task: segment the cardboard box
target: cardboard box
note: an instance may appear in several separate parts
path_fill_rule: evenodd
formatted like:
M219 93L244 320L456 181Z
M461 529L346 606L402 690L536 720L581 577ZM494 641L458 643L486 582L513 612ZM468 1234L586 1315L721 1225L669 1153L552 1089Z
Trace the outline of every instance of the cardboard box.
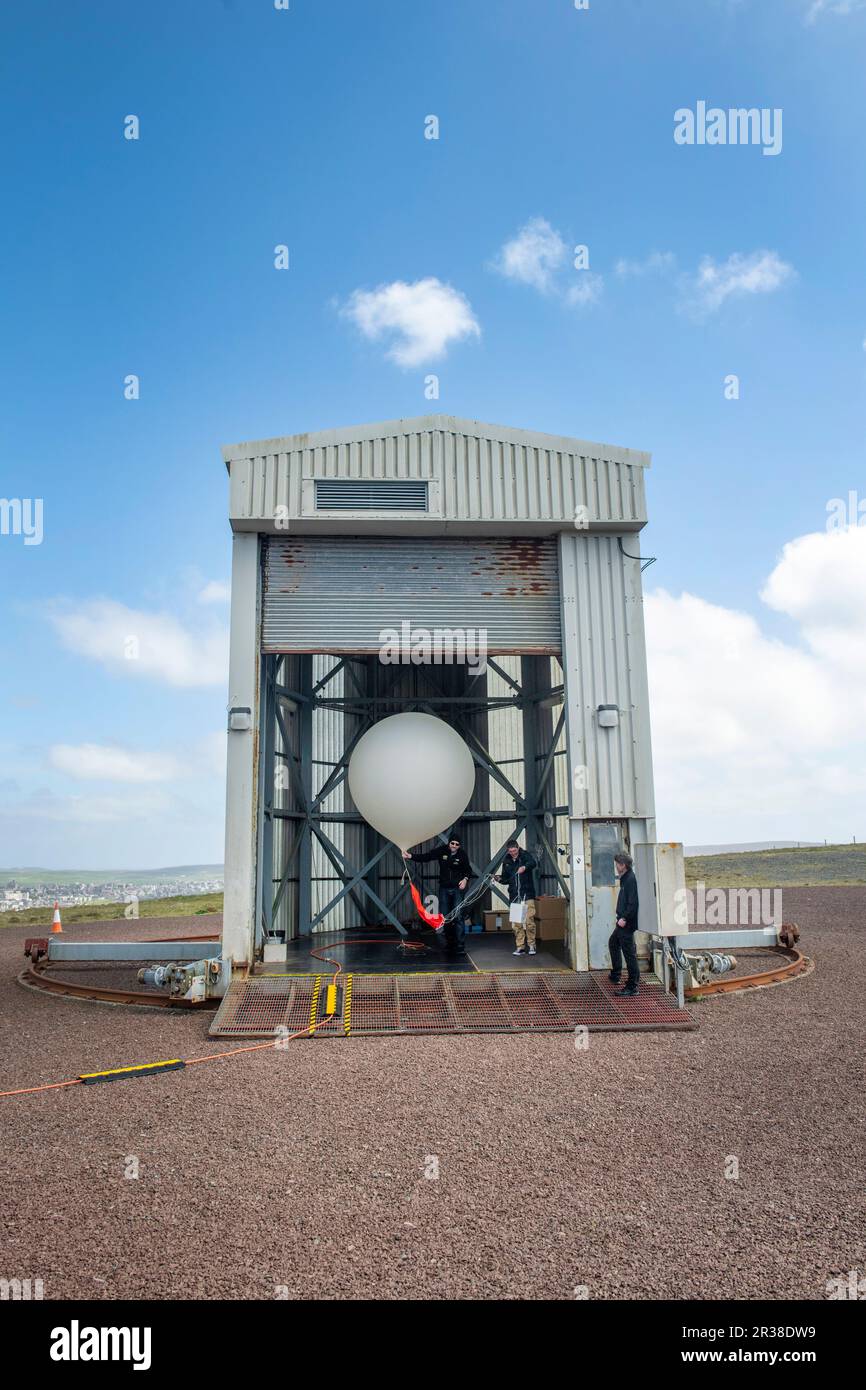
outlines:
M548 919L536 918L536 936L539 941L565 941L567 933L567 923L563 922L552 922Z
M565 898L557 896L539 895L535 900L537 917L544 918L551 923L559 921L565 923L568 917L568 904Z
M502 908L490 911L490 910L484 912L484 932L511 931L507 909Z
M563 897L539 896L536 900L536 932L539 940L566 940L568 928L568 903Z

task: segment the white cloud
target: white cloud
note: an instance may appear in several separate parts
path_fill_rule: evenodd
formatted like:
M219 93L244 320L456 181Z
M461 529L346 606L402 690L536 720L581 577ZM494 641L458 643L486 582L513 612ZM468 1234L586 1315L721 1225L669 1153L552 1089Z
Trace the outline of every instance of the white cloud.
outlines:
M703 258L696 273L685 280L687 305L698 313L711 313L720 308L728 298L747 295L771 293L793 279L796 273L791 265L782 260L775 251L762 250L747 254L735 253L719 264L708 256Z
M866 0L812 0L806 15L806 22L812 24L823 15L828 15L832 14L844 16L863 10L866 6Z
M186 628L174 615L135 610L112 600L96 599L75 603L67 601L56 605L47 613L65 648L98 662L112 674L161 680L172 686L193 687L224 685L227 679L228 635L226 628L214 626L204 631Z
M622 258L615 263L615 272L620 278L639 277L649 274L670 272L676 267L676 256L671 252L652 252L644 260L639 261Z
M844 532L811 534L787 544L760 597L798 624L791 642L769 636L755 618L686 593L676 596L659 589L646 597L646 616L654 750L661 833L695 843L780 837L844 840L862 832L866 798L866 655L862 635L866 577L866 526Z
M198 601L205 604L215 604L228 603L231 598L231 584L227 582L210 581L198 593Z
M390 359L405 368L419 366L443 357L451 345L467 338L480 336L480 327L468 301L462 293L433 276L411 283L399 281L381 285L372 291L355 290L341 312L353 322L365 338L374 342L388 336L392 341L385 355Z
M598 302L603 289L603 276L581 268L576 279L566 288L558 274L565 266L569 256L568 246L559 232L543 217L535 217L524 224L513 238L505 243L489 267L507 279L530 286L545 295L556 295L571 307L584 307Z
M780 559L761 593L761 598L772 608L787 615L797 623L810 650L830 668L860 680L866 692L866 637L864 633L864 615L866 611L866 524L838 531L808 534L785 545Z
M181 767L172 755L131 750L116 746L86 743L78 745L56 744L49 749L49 761L54 768L80 780L118 781L128 783L149 783L169 781L178 776Z
M598 302L603 289L603 276L587 271L583 271L565 294L565 302L571 306L584 306Z
M223 781L226 769L226 732L218 729L185 745L182 753L135 750L112 744L54 744L49 749L49 762L55 769L79 780L113 781L132 784L173 782L178 783L185 781L203 785L209 779Z
M224 728L186 740L174 750L136 750L109 744L52 745L46 760L52 771L45 784L33 786L30 780L35 766L32 756L21 769L22 779L0 779L0 843L6 864L41 863L53 868L110 867L144 868L181 863L218 863L223 854L226 735ZM72 790L61 773L84 784Z
M545 294L553 292L556 272L563 266L568 254L568 248L562 237L544 217L536 217L527 222L512 239L503 245L492 267L506 278L531 286Z

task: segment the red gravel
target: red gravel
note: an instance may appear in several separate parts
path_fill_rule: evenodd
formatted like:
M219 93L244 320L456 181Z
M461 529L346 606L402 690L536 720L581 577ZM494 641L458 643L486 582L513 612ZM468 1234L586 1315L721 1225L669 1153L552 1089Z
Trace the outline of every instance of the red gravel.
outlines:
M572 1298L579 1285L592 1297L821 1299L832 1276L866 1268L863 1155L866 964L862 953L866 888L786 889L785 918L798 922L816 969L805 979L777 988L709 999L692 1005L701 1026L697 1033L594 1034L588 1052L576 1052L570 1036L385 1037L298 1043L192 1068L170 1076L2 1100L2 1277L43 1278L46 1297L270 1298L284 1285L290 1298ZM39 996L16 985L26 928L0 931L1 1088L63 1079L91 1069L223 1050L205 1035L210 1015L162 1014ZM127 938L203 932L213 917L69 929L69 936ZM739 1180L724 1179L726 1156L739 1159ZM126 1156L139 1157L139 1179L124 1178Z

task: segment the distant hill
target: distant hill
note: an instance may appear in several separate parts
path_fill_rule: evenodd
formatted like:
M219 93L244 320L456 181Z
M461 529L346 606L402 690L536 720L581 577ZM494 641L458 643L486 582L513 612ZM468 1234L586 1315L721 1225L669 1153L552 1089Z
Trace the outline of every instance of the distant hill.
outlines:
M743 853L777 849L802 848L811 848L819 845L824 842L784 841L777 840L769 842L751 842L728 844L697 846L684 846L684 853L686 857L695 856L713 856L722 854Z
M866 884L866 845L860 844L832 845L722 853L702 856L688 855L685 862L687 885L703 882L709 887L766 887L848 885Z
M146 870L117 869L113 870L56 870L37 867L0 868L0 885L12 880L23 886L39 886L43 884L71 884L85 883L100 884L117 882L130 883L168 883L178 880L195 880L223 878L223 864L166 867Z

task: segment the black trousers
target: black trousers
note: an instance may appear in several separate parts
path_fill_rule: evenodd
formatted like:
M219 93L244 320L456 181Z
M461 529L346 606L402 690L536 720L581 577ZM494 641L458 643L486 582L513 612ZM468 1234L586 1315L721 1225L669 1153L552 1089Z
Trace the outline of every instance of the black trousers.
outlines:
M464 892L456 888L440 888L439 895L439 911L446 916L453 912L457 912L456 917L444 925L445 949L450 954L456 954L464 951L465 932L463 919L464 915L459 909L464 897Z
M609 938L609 946L611 958L612 973L619 975L622 967L622 958L625 957L628 973L627 984L629 988L638 987L639 977L639 971L635 935L635 931L617 926Z

